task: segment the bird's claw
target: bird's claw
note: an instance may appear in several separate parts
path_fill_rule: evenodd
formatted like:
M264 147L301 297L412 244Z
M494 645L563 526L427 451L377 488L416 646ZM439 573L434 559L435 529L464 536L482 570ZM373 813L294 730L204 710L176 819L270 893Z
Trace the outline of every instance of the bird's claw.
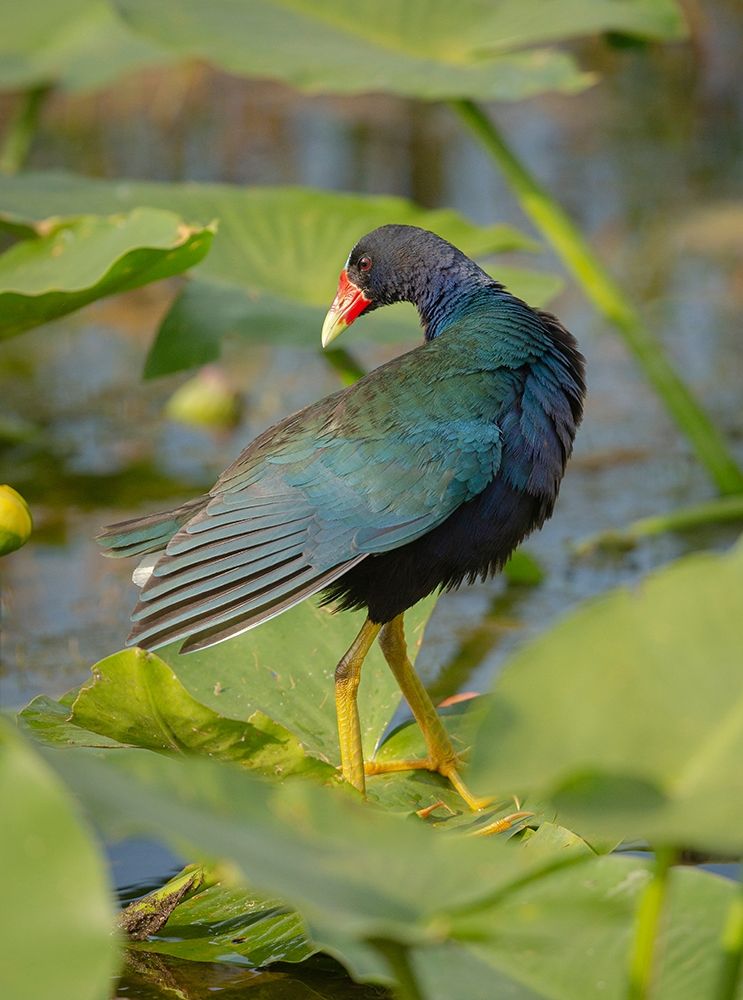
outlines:
M429 758L408 759L385 761L367 761L364 766L365 776L370 776L412 770L425 770L442 775L448 781L470 809L475 812L481 811L489 806L496 800L492 797L477 797L471 792L462 779L459 772L461 763L458 758L450 759L440 762Z
M480 837L489 836L504 832L512 828L518 821L534 816L535 812L525 811L517 811L506 816L488 823L480 825L475 829L469 831L468 836L473 836Z

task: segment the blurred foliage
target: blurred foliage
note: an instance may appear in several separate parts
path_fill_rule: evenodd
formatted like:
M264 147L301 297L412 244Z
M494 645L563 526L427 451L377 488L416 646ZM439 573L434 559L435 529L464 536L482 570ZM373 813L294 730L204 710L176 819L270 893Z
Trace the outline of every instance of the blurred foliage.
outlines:
M209 250L214 232L213 226L187 226L173 212L146 208L136 208L127 214L107 216L89 216L55 217L37 221L32 226L7 213L0 215L0 225L27 236L0 256L0 338L10 336L73 311L99 298L180 273L200 261Z
M150 65L167 63L169 58L161 47L146 39L133 35L122 22L108 0L31 0L21 5L2 0L0 7L3 29L0 39L0 88L11 90L51 84L75 91L89 90L109 85L122 75Z
M0 796L4 805L4 816L0 828L0 854L3 864L4 903L0 910L0 980L5 996L14 1000L58 1000L62 997L73 997L77 1000L101 1000L119 962L119 946L112 932L114 908L105 872L103 858L88 829L80 821L77 804L53 772L20 737L9 722L0 719Z
M28 174L0 179L0 213L19 224L32 225L49 215L75 208L82 212L132 211L136 206L175 211L204 225L215 219L219 222L211 250L197 269L198 279L189 284L164 320L146 365L146 376L162 375L216 359L221 338L230 332L260 341L318 344L323 315L334 294L343 254L366 232L391 220L433 229L475 257L516 250L533 250L536 244L509 225L477 226L450 210L424 210L401 198L351 195L295 188L241 188L224 185L95 181L67 175ZM416 312L407 304L373 314L366 322L367 336L395 341L421 336ZM553 276L526 271L511 272L513 290L539 305L559 290L560 282Z
M743 854L743 816L735 813L743 799L743 624L739 612L743 583L743 543L726 556L695 554L648 578L637 591L619 590L591 602L516 655L501 678L482 726L494 739L481 742L472 777L483 788L511 788L555 807L561 819L587 838L648 839L654 844L692 847L705 850Z
M577 91L591 82L568 54L546 48L524 53L525 47L608 30L662 39L682 38L685 28L674 0L563 0L544 18L541 0L512 0L494 5L484 0L468 0L452 5L433 0L386 0L383 19L374 0L362 0L351 7L342 0L308 0L290 5L274 0L165 0L155 5L137 0L30 0L23 8L8 10L0 51L0 87L15 88L52 82L77 91L106 85L123 73L176 58L201 58L236 74L278 79L310 91L349 93L384 91L431 99L462 96L495 99L517 99L546 90Z

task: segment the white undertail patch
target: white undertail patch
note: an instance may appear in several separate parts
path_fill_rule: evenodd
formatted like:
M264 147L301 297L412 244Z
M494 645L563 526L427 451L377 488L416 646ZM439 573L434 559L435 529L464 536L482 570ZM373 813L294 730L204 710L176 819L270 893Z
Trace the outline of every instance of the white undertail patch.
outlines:
M160 550L153 553L149 553L139 562L132 575L132 580L136 586L142 588L153 574L154 567L160 558L164 554L164 550Z

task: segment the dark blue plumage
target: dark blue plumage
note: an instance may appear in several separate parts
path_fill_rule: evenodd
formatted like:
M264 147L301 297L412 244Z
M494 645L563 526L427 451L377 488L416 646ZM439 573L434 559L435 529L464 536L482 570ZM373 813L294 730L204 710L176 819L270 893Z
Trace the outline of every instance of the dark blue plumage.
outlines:
M583 360L572 337L552 315L534 310L510 294L456 248L430 233L412 227L388 226L369 234L352 250L344 274L349 318L390 302L408 300L418 306L426 342L341 391L280 422L256 439L221 477L209 495L175 511L110 527L100 538L109 555L158 553L134 614L130 641L151 649L177 639L187 639L184 649L200 648L255 626L319 590L342 607L366 607L373 622L388 622L438 586L451 587L498 570L516 545L551 515L581 414L584 393Z

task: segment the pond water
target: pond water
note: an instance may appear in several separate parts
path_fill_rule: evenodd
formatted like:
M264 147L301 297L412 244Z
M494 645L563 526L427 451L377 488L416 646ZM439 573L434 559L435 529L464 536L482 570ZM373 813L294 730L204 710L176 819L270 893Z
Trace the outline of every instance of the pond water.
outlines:
M224 368L245 398L244 417L236 429L219 437L165 420L162 406L183 377L144 383L139 377L148 344L174 290L158 286L108 302L0 346L0 481L14 484L32 504L38 528L32 544L2 562L1 704L14 709L41 691L57 696L86 678L91 663L122 646L134 597L129 565L102 559L92 539L101 524L180 501L204 489L254 435L279 417L337 388L337 380L315 348L230 346ZM579 98L548 97L497 110L500 120L518 150L575 218L662 338L668 351L743 459L741 311L743 304L741 162L743 16L732 1L712 4L696 45L644 51L585 45L582 58L604 74L604 83ZM302 98L279 86L245 83L197 69L143 82L125 81L112 93L75 102L55 99L35 148L32 164L113 176L296 184L407 195L431 205L451 205L480 222L504 221L528 228L498 175L445 109L378 97L354 101ZM554 518L527 546L547 571L539 587L507 586L499 579L442 598L431 624L420 664L440 694L488 688L510 650L588 596L637 578L689 549L728 546L737 533L733 527L649 540L628 554L576 559L570 543L593 533L714 495L709 482L618 340L569 282L552 307L578 337L588 359L589 397L586 415ZM117 990L120 997L203 996L206 990L235 997L250 988L267 997L369 997L381 994L328 976L327 969L260 974L221 967L201 973L164 961L157 975L132 965ZM113 847L114 877L130 895L160 881L177 861L154 846L137 842ZM348 345L369 368L390 353L366 341L361 323ZM547 252L535 265L560 270ZM349 248L338 247L339 267Z

